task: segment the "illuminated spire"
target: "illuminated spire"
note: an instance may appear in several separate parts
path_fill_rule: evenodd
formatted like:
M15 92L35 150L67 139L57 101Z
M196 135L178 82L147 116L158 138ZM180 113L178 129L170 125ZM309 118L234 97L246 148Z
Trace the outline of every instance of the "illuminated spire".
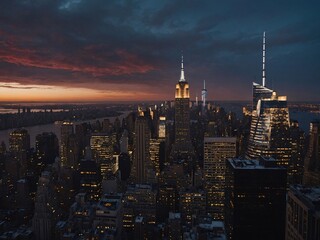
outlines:
M266 72L265 65L266 45L266 34L264 31L263 36L263 57L262 61L263 59L262 64L262 86L264 86L265 88L266 84Z
M181 67L181 76L179 82L183 82L186 81L184 75L184 71L183 60L183 56L182 54Z

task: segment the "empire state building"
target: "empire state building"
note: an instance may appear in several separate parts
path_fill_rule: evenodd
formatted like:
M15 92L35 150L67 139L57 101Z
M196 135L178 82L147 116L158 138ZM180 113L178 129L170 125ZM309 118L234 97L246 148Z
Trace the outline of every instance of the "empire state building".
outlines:
M190 110L189 103L190 97L189 84L186 80L184 74L183 57L182 55L181 70L181 76L179 81L176 85L175 94L175 141L172 147L171 154L171 158L174 160L185 160L189 159L194 156L194 151L193 147L191 143L190 132Z

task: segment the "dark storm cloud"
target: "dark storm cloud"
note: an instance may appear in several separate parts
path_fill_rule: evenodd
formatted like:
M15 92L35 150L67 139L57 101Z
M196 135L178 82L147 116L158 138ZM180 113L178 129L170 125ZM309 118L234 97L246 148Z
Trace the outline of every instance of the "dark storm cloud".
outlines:
M317 10L320 5L317 1L222 1L182 1L154 1L116 0L112 1L94 0L66 0L62 1L52 0L1 0L0 8L0 81L27 84L59 85L68 86L86 86L90 88L103 87L108 88L108 84L120 84L119 89L124 84L139 84L165 98L173 98L173 85L179 77L179 55L183 49L185 57L186 77L190 82L193 95L200 91L203 79L206 79L210 98L250 99L252 81L260 81L262 32L267 30L267 74L270 83L292 99L318 99L319 77L318 69L320 64L316 57L320 52L320 20ZM296 90L304 82L310 83L303 96L297 95ZM317 88L311 85L316 84Z

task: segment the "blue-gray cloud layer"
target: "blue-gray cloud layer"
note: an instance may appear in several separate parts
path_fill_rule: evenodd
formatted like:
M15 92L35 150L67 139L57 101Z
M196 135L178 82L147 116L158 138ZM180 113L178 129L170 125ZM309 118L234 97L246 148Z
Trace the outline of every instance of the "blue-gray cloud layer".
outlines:
M315 0L267 1L242 0L224 1L169 0L165 1L135 0L120 1L88 0L1 0L0 8L0 81L14 81L24 84L44 84L69 86L108 87L108 83L118 84L119 88L128 85L140 84L148 91L154 91L159 99L173 98L174 83L178 80L180 55L182 49L185 57L186 78L190 81L192 95L200 94L203 79L206 80L210 99L250 99L252 81L261 81L261 48L263 31L267 31L267 84L293 100L319 100L320 78L319 70L320 40L320 2Z

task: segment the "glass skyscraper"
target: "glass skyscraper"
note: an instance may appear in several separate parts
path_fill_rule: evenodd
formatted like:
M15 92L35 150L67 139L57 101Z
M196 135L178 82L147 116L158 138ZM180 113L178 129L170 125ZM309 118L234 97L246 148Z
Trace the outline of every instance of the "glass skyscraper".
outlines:
M289 112L287 104L287 96L280 96L273 90L266 87L265 68L265 35L264 33L263 44L263 70L262 85L253 82L253 106L250 131L246 156L251 159L256 159L261 156L270 157L274 157L280 165L288 167L291 156L290 125ZM289 178L291 173L288 172Z

